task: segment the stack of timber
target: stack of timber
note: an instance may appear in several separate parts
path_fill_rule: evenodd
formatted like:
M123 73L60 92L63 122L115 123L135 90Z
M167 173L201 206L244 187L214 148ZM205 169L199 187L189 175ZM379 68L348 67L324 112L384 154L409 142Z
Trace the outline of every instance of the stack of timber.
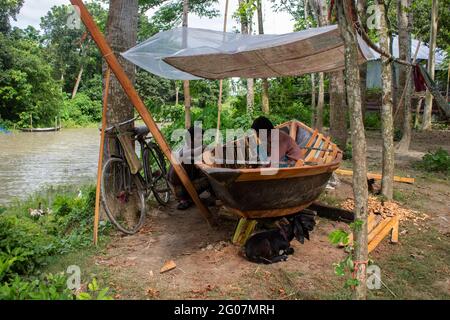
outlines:
M368 251L369 253L373 251L390 232L391 235L391 243L398 243L399 227L399 216L397 215L390 217L370 213L368 216ZM344 244L353 246L353 234L350 234L348 244ZM341 246L345 246L342 243Z

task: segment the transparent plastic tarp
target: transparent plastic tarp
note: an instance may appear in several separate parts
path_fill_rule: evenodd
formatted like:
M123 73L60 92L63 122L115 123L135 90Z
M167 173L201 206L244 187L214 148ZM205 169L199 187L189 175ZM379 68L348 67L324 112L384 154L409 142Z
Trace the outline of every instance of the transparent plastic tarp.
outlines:
M328 72L344 68L344 45L337 25L326 26L280 35L246 35L193 28L179 28L159 33L151 38L124 53L124 57L136 65L154 74L165 78L178 80L219 79L235 77L250 78L265 78L298 75L316 72ZM359 39L360 52L360 62L375 59L372 51L363 40Z

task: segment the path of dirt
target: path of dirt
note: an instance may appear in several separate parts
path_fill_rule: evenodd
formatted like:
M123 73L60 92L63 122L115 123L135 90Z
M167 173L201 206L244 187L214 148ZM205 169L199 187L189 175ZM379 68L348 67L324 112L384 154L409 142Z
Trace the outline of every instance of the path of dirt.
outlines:
M338 228L349 228L344 224L318 218L316 228L311 235L311 240L302 245L296 241L291 242L296 252L288 261L272 265L259 265L248 262L242 255L241 249L229 243L237 220L222 217L218 228L210 229L195 208L185 211L177 211L173 202L169 207L162 209L154 209L148 217L145 227L136 235L126 237L116 234L103 255L95 257L95 264L108 267L112 286L118 294L116 298L136 299L211 298L242 299L293 298L324 298L324 292L335 292L342 288L342 281L337 280L332 265L344 257L344 252L328 243L328 233ZM394 187L404 195L404 204L413 208L431 214L431 224L448 236L450 223L450 186L448 182L418 179L415 185L398 184ZM414 177L417 173L412 168L412 162L420 159L426 151L436 149L440 146L450 151L450 132L433 132L426 134L414 134L411 152L407 155L396 155L398 168ZM378 134L368 133L368 154L369 168L379 170L381 147ZM341 177L342 183L335 191L327 191L326 196L341 200L351 196L351 177ZM160 269L166 260L174 260L178 268L160 275ZM380 250L390 251L390 245L382 245Z
M116 290L120 292L121 298L161 298L165 299L180 298L228 297L258 299L266 299L275 296L282 297L285 292L277 292L278 288L266 288L262 290L255 290L255 283L259 289L265 285L259 282L266 277L279 277L282 272L294 272L301 275L294 286L313 292L318 282L326 284L328 280L334 278L332 264L340 260L343 255L343 251L330 245L327 239L328 233L338 227L344 228L347 226L320 219L311 239L303 245L296 241L292 243L296 252L288 261L270 266L253 264L244 259L239 247L232 245L230 240L236 223L228 218L220 218L220 227L211 230L195 209L182 212L172 209L162 211L155 210L143 229L137 235L124 237L117 234L104 255L96 258L96 264L109 266L117 285ZM177 265L175 270L160 275L160 269L166 260L174 260ZM301 294L296 291L289 294Z

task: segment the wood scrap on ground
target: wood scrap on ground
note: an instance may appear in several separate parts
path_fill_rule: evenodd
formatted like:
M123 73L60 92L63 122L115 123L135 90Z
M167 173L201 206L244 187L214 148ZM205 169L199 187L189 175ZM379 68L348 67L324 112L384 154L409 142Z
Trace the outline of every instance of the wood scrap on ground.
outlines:
M398 215L400 221L404 221L408 220L413 222L415 224L429 219L429 215L417 211L402 207L395 201L382 201L374 196L369 196L368 201L368 214L381 215L383 218L388 217L392 217ZM344 210L348 210L350 211L354 210L354 203L353 199L349 198L342 203L341 206Z
M176 263L172 260L166 262L165 263L162 268L161 267L160 273L164 273L172 270L176 268Z
M395 182L399 182L411 184L415 183L415 179L413 178L406 177L394 176L394 180ZM337 169L335 172L340 175L348 176L352 176L353 175L353 171L351 170ZM367 173L367 177L368 179L372 179L381 180L382 176L381 174L371 173Z

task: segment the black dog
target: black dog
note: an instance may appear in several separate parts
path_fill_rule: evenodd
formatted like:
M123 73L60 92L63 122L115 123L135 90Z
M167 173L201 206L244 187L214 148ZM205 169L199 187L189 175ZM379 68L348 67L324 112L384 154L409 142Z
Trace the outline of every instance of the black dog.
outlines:
M269 264L287 260L288 256L289 255L294 253L294 249L289 246L294 237L301 243L303 244L305 238L309 240L309 232L313 230L315 223L314 216L315 218L316 213L309 210L305 210L299 215L287 219L289 223L281 225L279 229L260 232L250 237L245 244L245 249L246 257L252 262Z

